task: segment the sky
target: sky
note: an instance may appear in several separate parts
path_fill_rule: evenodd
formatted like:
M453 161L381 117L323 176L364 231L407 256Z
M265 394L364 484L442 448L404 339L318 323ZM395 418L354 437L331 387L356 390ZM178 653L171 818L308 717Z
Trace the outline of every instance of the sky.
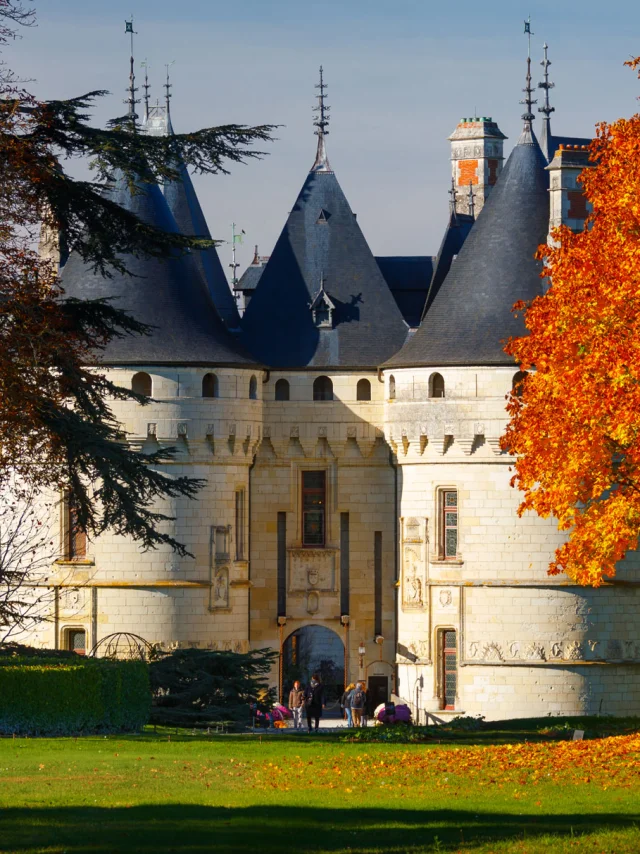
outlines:
M531 15L534 84L541 79L542 44L549 43L554 132L565 135L590 136L596 123L636 113L640 82L622 62L640 52L640 6L631 0L567 2L507 0L439 0L243 0L235 3L218 0L36 0L38 23L4 53L10 67L32 81L30 90L43 99L72 97L97 88L112 92L95 107L94 122L101 123L122 112L128 78L129 39L125 34L124 19L134 14L137 85L142 85L142 60L150 65L151 96L163 98L164 63L172 62L172 122L177 132L230 123L280 125L264 159L232 167L230 176L195 176L194 181L213 238L229 241L232 221L247 234L238 256L241 271L251 260L255 243L261 255L269 255L316 155L311 116L320 63L324 66L331 122L327 143L329 159L374 254L435 255L446 224L450 170L448 137L462 116L492 116L509 138L504 145L506 155L520 134L527 42L522 21ZM218 247L225 267L231 260L229 243Z

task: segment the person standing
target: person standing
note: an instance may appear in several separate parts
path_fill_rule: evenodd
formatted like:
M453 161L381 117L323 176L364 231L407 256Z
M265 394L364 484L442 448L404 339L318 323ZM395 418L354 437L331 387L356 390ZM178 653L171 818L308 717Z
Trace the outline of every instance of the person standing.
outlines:
M357 682L354 689L351 694L350 702L353 720L353 726L358 727L362 725L363 714L365 714L366 700L366 696L362 682Z
M311 678L311 680L305 691L305 704L309 734L312 730L312 721L315 721L315 731L317 732L319 728L319 720L325 707L325 696L324 687L316 673Z
M350 683L345 689L340 701L340 705L346 718L348 728L353 726L352 712L350 702L351 694L355 687L355 683Z
M294 726L294 729L302 729L303 713L305 705L305 692L302 688L300 683L297 679L294 683L289 695L289 707L292 713Z

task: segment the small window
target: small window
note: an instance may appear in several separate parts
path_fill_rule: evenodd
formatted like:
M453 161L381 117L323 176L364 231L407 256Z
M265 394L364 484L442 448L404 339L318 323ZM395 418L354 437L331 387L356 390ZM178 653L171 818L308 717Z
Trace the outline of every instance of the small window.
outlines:
M396 383L395 378L392 374L389 378L389 399L396 399Z
M83 629L70 629L67 633L67 643L66 645L68 650L80 655L86 655L86 631Z
M444 629L439 632L438 642L440 655L439 670L440 705L443 710L454 710L456 705L457 687L457 632L453 629Z
M253 400L257 400L257 380L255 376L252 376L250 380L249 389L249 398Z
M282 379L278 379L275 385L275 401L290 401L290 387L289 383L286 379L280 378Z
M435 373L430 376L429 383L429 398L445 398L445 386L444 379L440 373Z
M235 494L236 503L235 510L236 534L236 560L245 560L245 527L246 523L245 502L245 489L238 489Z
M138 372L132 377L131 386L133 392L137 394L143 395L148 397L152 395L152 381L150 375L145 372Z
M304 471L302 475L302 540L303 546L312 547L323 547L325 543L325 518L326 496L326 473L322 471Z
M66 526L64 552L66 560L81 560L86 558L87 550L87 541L86 532L80 528L78 520L78 514L71 498L67 495L65 499L66 511Z
M208 373L204 375L202 382L202 398L219 398L219 390L218 379L216 375L212 373Z
M357 384L357 401L371 401L371 382L367 379L360 379Z
M512 377L512 390L514 395L518 397L522 396L524 389L524 384L527 376L527 372L519 371Z
M321 376L316 378L313 385L313 401L329 401L333 400L333 385L331 379L325 376Z
M456 490L442 490L441 495L441 551L442 555L445 560L451 560L456 558L458 553L458 502Z

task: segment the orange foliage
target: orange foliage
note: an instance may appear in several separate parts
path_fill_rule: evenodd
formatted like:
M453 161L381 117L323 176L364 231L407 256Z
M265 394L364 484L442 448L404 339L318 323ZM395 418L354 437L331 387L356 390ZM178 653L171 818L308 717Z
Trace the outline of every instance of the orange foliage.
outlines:
M637 546L640 527L640 114L599 126L589 155L594 164L579 177L593 210L582 232L574 234L566 226L553 231L554 247L540 246L539 257L545 258L545 273L553 282L548 292L525 307L528 336L509 341L506 349L529 373L522 397L511 396L507 407L511 420L501 443L518 457L512 482L525 493L519 512L531 510L544 517L557 517L559 529L568 531L568 541L557 550L549 571L551 575L564 571L577 582L596 586L615 573L616 563ZM628 65L640 65L640 58Z

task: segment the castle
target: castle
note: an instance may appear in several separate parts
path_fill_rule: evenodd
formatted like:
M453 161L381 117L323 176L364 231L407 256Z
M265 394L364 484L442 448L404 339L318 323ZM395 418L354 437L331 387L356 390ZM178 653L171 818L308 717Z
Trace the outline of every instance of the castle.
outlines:
M636 713L640 699L639 566L635 553L623 561L616 579L595 591L546 572L561 537L553 521L516 513L520 495L509 484L512 458L499 448L506 421L505 398L522 379L501 343L525 329L510 308L543 292L536 250L556 224L581 228L589 210L575 180L588 161L587 140L553 136L545 47L541 140L534 133L530 63L527 72L524 129L505 163L504 136L491 118L463 118L451 136L451 212L436 256L374 258L328 159L324 81L318 86L317 154L269 260L256 258L231 294L215 249L168 260L126 258L135 279L118 274L106 280L72 254L62 269L62 284L70 297L108 296L154 328L153 335L112 340L102 358L112 380L154 398L148 406L116 401L112 407L129 443L143 452L174 445L179 453L166 470L207 480L197 500L169 499L158 509L176 518L165 527L196 556L182 559L167 549L143 552L136 543L111 533L91 542L70 532L68 509L60 502L60 534L64 552L48 578L55 595L50 617L29 636L34 644L87 651L111 635L128 632L167 649L184 646L239 650L267 647L281 652L272 680L282 693L292 675L320 666L336 684L365 678L375 703L394 695L410 703L416 717L465 713L497 718L553 714ZM188 171L182 167L180 178L132 197L124 181L114 189L119 203L160 228L209 236ZM168 101L145 110L144 126L149 133L172 133Z

